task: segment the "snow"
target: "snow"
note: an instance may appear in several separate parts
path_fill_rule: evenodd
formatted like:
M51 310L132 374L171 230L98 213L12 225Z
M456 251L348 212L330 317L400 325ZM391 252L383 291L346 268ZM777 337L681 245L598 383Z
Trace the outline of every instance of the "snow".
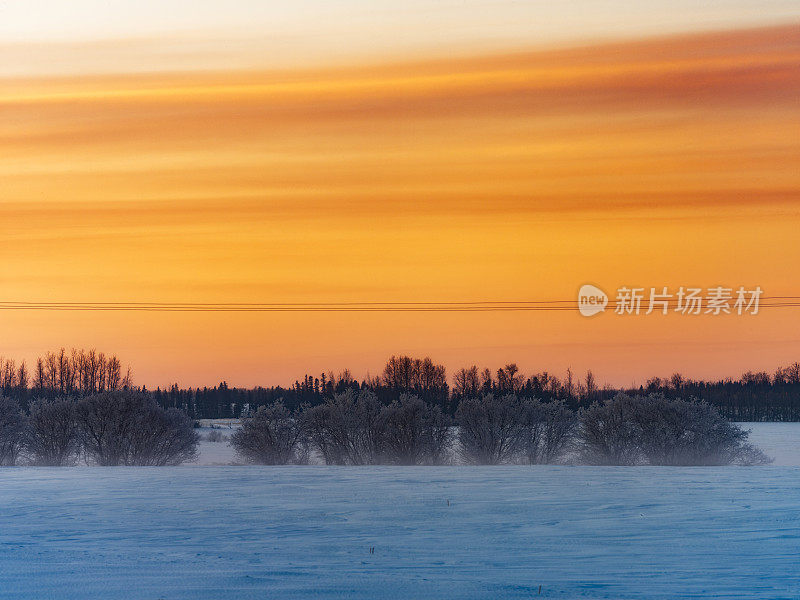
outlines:
M777 459L774 466L746 468L590 467L276 467L228 466L237 459L227 443L202 442L198 464L171 468L0 468L0 597L4 600L210 599L319 598L391 599L410 598L572 598L655 599L692 598L759 599L800 598L800 573L797 556L800 545L800 423L751 423L751 440ZM228 437L232 429L216 429Z
M800 542L800 469L789 467L738 468L594 467L229 467L0 469L0 598L7 599L102 599L425 598L534 598L561 598L670 599L679 598L800 598L797 552Z
M751 423L738 423L742 428L751 431L749 441L761 449L769 456L775 459L773 465L788 466L800 466L800 423L794 422L753 422Z
M237 464L242 463L237 457L234 450L229 444L229 438L238 426L229 427L226 425L223 427L202 427L197 429L200 436L200 442L198 446L198 459L192 464L206 466L215 466ZM223 441L217 442L211 442L207 441L206 437L211 431L216 431L224 437Z

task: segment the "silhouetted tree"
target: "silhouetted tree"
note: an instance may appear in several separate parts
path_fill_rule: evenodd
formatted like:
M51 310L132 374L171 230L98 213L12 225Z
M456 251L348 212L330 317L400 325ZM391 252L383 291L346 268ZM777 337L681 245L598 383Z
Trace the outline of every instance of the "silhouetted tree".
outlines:
M525 432L525 410L519 398L513 394L501 395L488 394L480 398L465 399L460 403L456 416L456 420L459 426L459 453L464 462L471 464L493 465L508 462L514 458L522 448Z
M11 466L15 465L24 441L26 425L26 420L20 408L19 404L16 400L0 395L0 466Z
M630 407L633 411L632 418L638 428L637 437L641 451L651 465L691 466L724 465L734 463L753 464L769 462L767 457L745 442L749 434L734 424L723 419L715 408L706 403L666 398L660 395L651 395L637 399Z
M458 398L471 397L477 397L480 390L480 378L477 366L474 365L467 368L463 368L456 372L453 379L453 392Z
M568 408L563 401L555 401L544 403L536 399L531 399L524 403L526 426L522 443L525 455L529 464L552 464L558 462L563 458L570 447L577 429L578 417L576 412Z
M501 393L507 394L519 392L522 388L524 381L523 377L519 370L518 366L513 362L497 370L497 390Z
M381 414L381 438L382 453L388 462L405 465L430 464L443 464L446 458L451 436L450 422L438 406L427 404L417 396L409 395L402 395L399 400L383 408Z
M87 458L99 466L125 465L130 466L156 466L177 465L196 458L196 448L199 437L187 415L178 409L163 410L147 395L130 392L105 392L86 397L78 403L77 418L82 445Z
M373 391L365 390L357 393L351 388L320 405L308 408L303 413L304 424L312 442L328 464L338 464L361 465L379 463L381 456L381 405Z
M629 396L619 393L615 398L604 404L594 403L581 415L579 445L581 461L587 464L602 465L634 465L639 461L641 454L638 442L638 428L632 417L635 410L635 400Z
M436 403L442 406L446 404L449 394L445 369L443 365L436 364L428 357L421 359L416 359L406 356L392 356L387 362L382 375L379 380L379 387L389 391L391 399L397 399L403 393L412 393L422 397L425 401Z
M244 460L251 463L268 465L283 464L298 462L298 452L302 438L303 432L300 420L286 408L282 402L278 401L268 406L261 406L252 417L243 420L241 428L234 432L230 440L231 445Z
M581 416L580 444L582 461L591 464L628 465L645 462L654 465L688 466L692 465L763 464L770 461L762 452L745 442L749 434L734 424L723 419L717 410L706 403L679 399L669 399L659 394L635 397L620 394L604 405L594 404Z
M80 449L80 443L76 415L76 404L69 399L51 400L41 400L34 402L31 406L25 446L27 452L30 456L33 464L40 466L66 466L74 464Z

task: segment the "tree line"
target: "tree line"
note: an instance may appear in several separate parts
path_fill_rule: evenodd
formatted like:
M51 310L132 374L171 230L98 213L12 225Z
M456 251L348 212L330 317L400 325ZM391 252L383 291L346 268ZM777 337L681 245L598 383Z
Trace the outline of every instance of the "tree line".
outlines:
M32 402L26 412L16 399L0 396L0 466L13 466L20 463L38 466L71 466L79 461L98 466L167 466L176 465L195 459L199 437L190 418L182 411L175 409L163 409L148 394L127 390L98 392L81 398L38 399Z
M57 352L49 352L37 359L32 371L23 360L18 366L14 359L6 359L0 356L0 390L6 395L15 397L19 400L27 400L29 396L52 398L62 396L82 396L101 392L132 388L132 376L129 366L123 374L121 361L114 355L107 355L94 349L86 350L73 349L69 352L62 348Z
M234 432L229 441L243 461L258 464L309 464L312 456L329 465L450 465L549 464L701 466L739 464L744 465L766 464L771 460L747 442L748 433L733 423L725 420L714 407L702 402L672 399L656 394L634 397L621 393L604 403L595 402L585 409L572 410L563 402L521 398L513 393L464 398L453 417L444 414L438 406L406 393L386 406L368 388L359 392L349 389L315 406L304 405L291 411L280 401L261 407Z
M315 406L305 404L292 411L280 401L256 409L231 436L230 442L242 462L267 465L323 463L327 465L488 465L513 464L662 465L756 465L771 462L761 451L747 443L748 432L724 419L714 407L702 402L670 399L658 394L635 396L619 394L609 401L574 411L563 402L521 398L513 393L463 399L453 417L443 413L440 407L408 394L384 405L373 391L348 389ZM0 466L23 464L38 466L71 466L79 461L98 466L172 466L196 459L199 436L190 418L181 410L161 408L147 393L122 390L89 395L79 399L35 400L26 413L14 399L0 396Z
M110 391L135 389L149 395L162 407L184 410L192 419L239 418L280 400L291 411L303 405L319 405L348 390L373 392L382 404L387 405L404 395L413 394L425 402L439 407L445 415L454 416L462 400L489 394L501 395L511 393L523 398L560 401L573 411L607 401L621 392L634 396L657 393L669 398L695 398L716 407L724 418L734 421L800 421L800 362L778 369L773 373L747 372L738 379L711 381L694 380L677 373L667 377L652 377L636 388L616 388L599 385L591 370L579 377L568 369L563 377L544 371L524 375L515 362L493 370L473 365L459 369L449 378L444 366L427 357L391 356L380 374L358 380L347 370L305 376L290 386L243 388L230 387L225 381L214 387L180 388L177 384L165 389L148 390L143 386L134 386L130 368L124 368L117 357L92 350L61 350L37 358L34 369L10 359L0 358L0 393L17 400L25 410L34 399L74 398Z
M570 370L560 377L547 371L524 375L515 362L494 370L472 366L458 369L448 381L445 369L428 358L421 359L402 356L390 358L382 374L357 381L348 370L306 376L289 387L231 388L223 381L219 386L189 389L172 388L153 390L154 397L165 406L183 408L195 418L237 418L280 399L291 410L303 404L318 405L347 390L370 390L386 405L406 394L411 394L440 407L445 414L453 416L462 400L488 394L515 394L523 398L536 398L546 401L561 401L572 410L589 407L594 402L606 402L621 392L633 396L657 393L669 398L695 398L716 407L724 418L733 421L800 421L800 363L777 369L773 374L747 372L741 378L712 381L693 380L678 373L666 378L654 377L639 387L619 388L599 384L591 370L579 377Z

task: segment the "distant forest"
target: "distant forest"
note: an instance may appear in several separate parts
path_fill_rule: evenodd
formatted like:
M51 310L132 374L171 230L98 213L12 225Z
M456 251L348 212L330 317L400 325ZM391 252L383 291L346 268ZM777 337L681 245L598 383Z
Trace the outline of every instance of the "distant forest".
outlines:
M176 384L167 389L150 390L134 384L129 367L124 369L118 357L93 350L62 350L39 357L33 367L0 357L0 391L4 396L16 399L24 409L35 399L78 398L104 391L131 389L146 392L162 407L183 409L192 419L237 418L250 414L260 407L281 400L288 409L318 405L346 390L371 389L383 403L388 404L405 394L417 395L428 403L440 406L445 414L454 415L462 399L480 397L487 393L500 394L512 393L521 398L535 398L545 401L561 400L575 410L612 399L620 391L632 395L659 393L669 398L699 399L714 405L726 419L733 421L800 421L800 362L773 372L746 372L738 380L703 381L693 380L676 373L667 378L654 377L638 388L622 389L598 386L592 371L578 377L569 370L562 378L545 371L526 375L513 363L494 371L473 366L460 369L449 378L444 367L427 358L394 356L389 359L380 375L357 381L348 370L306 376L289 387L258 387L250 389L230 387L224 381L212 388L179 388Z

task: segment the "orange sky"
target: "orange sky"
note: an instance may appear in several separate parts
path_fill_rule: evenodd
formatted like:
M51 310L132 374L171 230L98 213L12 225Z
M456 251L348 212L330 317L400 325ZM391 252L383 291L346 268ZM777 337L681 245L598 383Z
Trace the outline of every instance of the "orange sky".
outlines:
M217 302L571 300L586 281L613 292L619 286L761 286L767 295L800 295L795 266L800 262L800 220L800 26L795 24L557 49L303 69L8 77L0 80L0 289L7 300ZM772 369L800 358L800 308L766 308L757 316L581 317L576 313L265 313L187 314L0 311L0 354L23 359L65 345L113 351L132 366L138 384L212 385L222 379L236 385L287 383L304 373L348 367L357 375L377 371L392 353L428 355L454 369L473 362L494 368L513 360L526 372L594 369L600 380L622 385L679 370L694 378L736 375L747 369Z

